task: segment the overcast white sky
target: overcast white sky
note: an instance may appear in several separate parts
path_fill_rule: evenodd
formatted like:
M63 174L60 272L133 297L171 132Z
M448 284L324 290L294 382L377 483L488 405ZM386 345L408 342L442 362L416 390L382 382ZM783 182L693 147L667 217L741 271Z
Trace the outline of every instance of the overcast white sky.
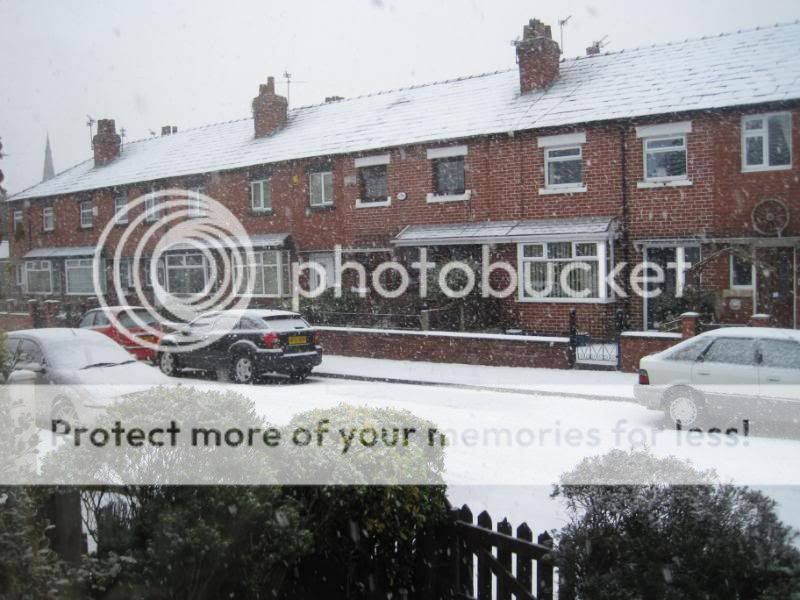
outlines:
M795 0L595 0L538 2L533 0L276 0L139 2L0 0L0 134L7 156L0 164L6 176L4 185L12 194L41 180L46 135L49 131L57 172L91 156L87 117L116 119L118 129L124 126L128 141L141 138L169 123L182 129L249 116L251 100L268 74L279 78L278 93L286 93L282 72L292 72L291 107L320 103L326 95L349 96L513 67L515 62L511 40L521 35L523 23L535 16L552 25L557 39L557 19L573 16L564 30L565 56L579 56L592 41L608 35L608 51L612 51L800 19L800 3Z

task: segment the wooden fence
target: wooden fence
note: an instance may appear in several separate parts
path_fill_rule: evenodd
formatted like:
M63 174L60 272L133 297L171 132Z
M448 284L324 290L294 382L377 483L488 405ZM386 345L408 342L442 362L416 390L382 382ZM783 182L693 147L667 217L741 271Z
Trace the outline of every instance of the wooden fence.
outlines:
M519 600L567 600L565 596L554 596L554 560L553 541L549 533L541 533L533 543L533 534L526 522L518 526L514 535L513 526L505 519L499 522L494 530L491 516L485 511L479 514L474 524L471 509L466 505L461 508L452 510L455 523L454 567L455 597L460 600L509 600L513 597Z

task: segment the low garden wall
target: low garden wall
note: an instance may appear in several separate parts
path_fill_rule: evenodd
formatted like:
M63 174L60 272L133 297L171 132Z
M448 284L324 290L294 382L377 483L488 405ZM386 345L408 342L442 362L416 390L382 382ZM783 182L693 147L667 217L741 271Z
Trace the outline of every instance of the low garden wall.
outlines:
M622 333L620 339L620 367L623 372L634 372L638 371L640 358L667 349L683 339L683 335L679 333L645 332L631 331Z
M546 337L500 334L373 329L322 326L316 328L322 332L322 344L327 354L401 360L411 360L496 366L553 368L562 369L570 368L569 359L569 339L565 337Z
M0 312L0 331L13 331L25 329L29 329L33 327L32 318L27 312Z

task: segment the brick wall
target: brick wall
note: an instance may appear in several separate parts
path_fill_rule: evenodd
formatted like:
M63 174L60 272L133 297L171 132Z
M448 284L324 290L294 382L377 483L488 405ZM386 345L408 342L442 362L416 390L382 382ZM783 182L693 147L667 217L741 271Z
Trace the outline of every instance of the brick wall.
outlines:
M32 320L29 314L25 313L16 313L0 312L0 331L13 331L25 329L29 329L33 327Z
M622 334L620 338L620 367L623 372L634 372L638 371L640 359L645 356L662 351L681 341L682 338L680 334L658 334L650 335L640 332L628 332Z
M413 360L497 366L553 368L568 369L568 340L563 338L545 338L541 341L525 336L496 336L493 340L490 336L430 332L420 333L395 330L375 330L321 327L323 348L326 354L402 360Z

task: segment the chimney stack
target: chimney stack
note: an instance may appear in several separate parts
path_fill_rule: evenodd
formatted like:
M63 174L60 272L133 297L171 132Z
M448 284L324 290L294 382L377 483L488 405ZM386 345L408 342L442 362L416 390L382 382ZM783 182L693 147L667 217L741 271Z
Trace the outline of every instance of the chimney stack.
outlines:
M594 42L592 45L586 48L586 56L592 56L600 54L601 50L601 42Z
M97 132L93 139L93 145L95 165L97 167L105 165L119 157L121 145L121 137L116 133L115 126L115 121L112 119L99 119Z
M166 125L168 126L162 126L161 131L161 135L163 136L172 134L177 133L177 129L178 130L176 126L172 126Z
M275 88L274 77L269 76L266 84L261 84L259 90L259 95L253 99L252 105L255 130L255 138L264 137L272 134L286 123L287 117L288 102L286 98L275 94Z
M523 39L515 43L520 77L520 89L522 94L535 90L545 89L556 79L559 73L560 51L559 44L552 39L550 26L543 23L537 19L531 19L529 24L524 26Z

